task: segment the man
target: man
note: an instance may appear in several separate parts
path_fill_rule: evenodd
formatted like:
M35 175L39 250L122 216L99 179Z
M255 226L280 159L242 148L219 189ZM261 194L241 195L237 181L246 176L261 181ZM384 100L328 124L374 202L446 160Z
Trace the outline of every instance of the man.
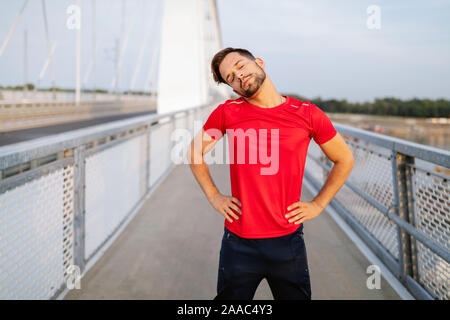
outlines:
M247 49L227 48L220 51L214 56L211 66L215 82L228 84L240 98L226 101L213 111L191 144L189 153L191 170L212 206L226 219L220 256L216 299L252 299L261 280L266 278L275 299L312 299L306 252L303 236L303 223L318 216L336 194L352 170L354 162L352 153L325 113L313 104L280 95L265 71L265 64L262 59L254 57ZM315 141L334 165L324 185L317 196L310 202L300 201L302 180L308 146L311 139ZM203 158L226 132L230 150L231 196L222 195L214 184ZM270 149L270 164L266 163Z

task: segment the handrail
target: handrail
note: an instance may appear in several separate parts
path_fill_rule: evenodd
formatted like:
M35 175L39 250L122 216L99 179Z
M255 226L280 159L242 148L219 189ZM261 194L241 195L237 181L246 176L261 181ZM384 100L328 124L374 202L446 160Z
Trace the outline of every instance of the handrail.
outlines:
M78 129L48 137L44 137L0 147L0 170L50 154L65 150L90 141L94 139L101 139L121 131L127 130L142 125L153 122L192 110L204 108L204 105L195 107L186 108L162 114L157 114L145 115L128 119L117 121L111 123L95 125L91 127Z
M379 133L375 133L346 125L334 123L334 125L339 132L343 134L347 134L365 141L406 155L434 163L445 167L450 168L450 151L416 143L401 139L384 135Z

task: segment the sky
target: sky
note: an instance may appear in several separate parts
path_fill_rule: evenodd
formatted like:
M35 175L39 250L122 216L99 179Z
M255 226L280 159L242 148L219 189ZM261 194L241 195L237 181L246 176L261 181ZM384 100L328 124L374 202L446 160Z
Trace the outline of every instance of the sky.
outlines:
M246 48L265 61L268 74L279 91L297 93L307 97L315 97L345 99L352 101L360 101L371 100L377 97L393 96L408 99L413 97L426 98L450 98L450 1L433 0L429 1L400 0L394 1L350 1L342 0L338 1L250 0L243 1L233 0L218 0L224 47L241 47ZM367 8L371 5L377 5L380 10L380 29L368 29L367 24L368 15Z
M325 0L310 1L280 0L217 0L219 19L224 47L244 47L265 61L267 73L280 92L299 94L308 98L343 99L353 102L385 97L410 98L450 98L450 1L434 0L425 1L405 0L390 1L370 0L339 1ZM41 1L30 0L5 52L0 58L0 86L22 84L24 78L23 55L24 29L28 34L29 61L28 76L30 82L36 82L47 55L47 45L43 20ZM136 31L148 27L152 32L146 37L144 56L151 56L152 49L157 42L162 0L149 1L126 0L125 29L130 28L128 45L124 53L122 78L127 84L135 72L140 48L144 34ZM114 48L121 31L121 0L97 0L97 40L95 86L110 89L114 75ZM66 28L67 8L73 1L64 0L46 0L51 43L56 42L54 69L55 83L60 87L74 87L75 61L75 32ZM94 84L94 75L87 72L92 54L92 38L89 32L92 22L91 1L82 0L82 77L88 87ZM0 46L5 38L24 1L0 0ZM149 77L151 66L149 59L144 59L135 89L143 89ZM379 29L367 27L367 21L375 21L374 11L366 11L374 4L379 10ZM50 85L49 71L40 84L45 87Z
M95 74L89 71L93 53L93 17L92 0L81 0L81 80L85 88L95 87L110 90L114 89L113 80L115 73L115 65L117 42L122 33L122 0L95 0L96 50L96 63ZM156 73L151 71L151 56L159 35L163 0L125 0L124 40L128 36L127 44L123 52L121 83L123 88L128 89L136 69L141 45L144 41L143 59L136 81L136 90L143 90L148 79L156 81ZM29 82L36 83L47 58L48 54L44 20L41 0L29 0L27 5L6 50L0 58L0 85L22 85L24 77L24 44L24 31L27 31L29 60L28 73ZM45 0L49 34L51 46L56 42L56 46L54 54L54 79L57 87L75 88L76 60L76 29L70 29L66 25L73 13L66 10L76 1L68 0ZM0 0L0 47L8 33L25 0ZM50 68L48 68L40 87L50 87ZM150 29L147 35L141 30Z

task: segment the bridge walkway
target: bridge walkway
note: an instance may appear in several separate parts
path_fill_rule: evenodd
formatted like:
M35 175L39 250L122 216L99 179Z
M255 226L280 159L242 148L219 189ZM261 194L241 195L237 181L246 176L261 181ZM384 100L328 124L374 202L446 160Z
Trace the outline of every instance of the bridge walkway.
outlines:
M189 165L177 165L168 176L147 200L133 219L107 250L87 272L81 280L81 289L72 289L63 299L195 299L208 300L213 299L216 294L217 273L221 241L223 233L223 218L211 207L191 172ZM400 299L400 297L382 276L381 289L369 290L366 285L367 278L366 269L371 264L325 210L318 218L305 222L304 232L309 264L313 299ZM217 186L222 193L230 194L229 173L229 165L210 165L211 174ZM254 299L273 299L268 283L264 279L257 289ZM302 201L310 201L313 196L304 185L302 192Z

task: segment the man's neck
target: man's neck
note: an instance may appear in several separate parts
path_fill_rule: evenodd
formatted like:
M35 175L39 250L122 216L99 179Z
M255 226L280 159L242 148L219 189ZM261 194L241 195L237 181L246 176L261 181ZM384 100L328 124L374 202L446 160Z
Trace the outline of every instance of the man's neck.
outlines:
M254 105L258 106L262 108L270 108L275 107L285 102L286 98L282 97L278 92L271 81L267 76L265 80L261 86L259 90L250 98L244 98L245 100Z

